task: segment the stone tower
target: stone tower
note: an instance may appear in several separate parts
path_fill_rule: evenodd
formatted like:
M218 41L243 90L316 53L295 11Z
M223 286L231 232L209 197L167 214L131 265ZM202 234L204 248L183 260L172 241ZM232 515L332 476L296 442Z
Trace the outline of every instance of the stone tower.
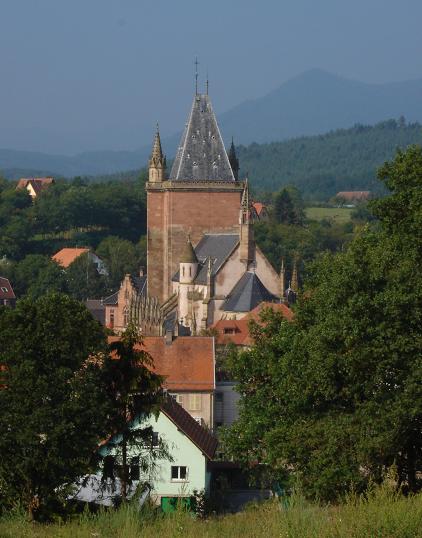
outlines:
M239 233L239 210L244 184L237 179L224 146L208 94L195 94L186 126L168 179L165 179L163 164L160 169L156 163L163 159L158 132L154 141L154 146L150 161L150 173L147 185L147 223L148 295L157 297L161 303L165 302L171 294L171 278L179 267L180 257L186 244L186 236L190 235L192 243L196 245L204 233Z

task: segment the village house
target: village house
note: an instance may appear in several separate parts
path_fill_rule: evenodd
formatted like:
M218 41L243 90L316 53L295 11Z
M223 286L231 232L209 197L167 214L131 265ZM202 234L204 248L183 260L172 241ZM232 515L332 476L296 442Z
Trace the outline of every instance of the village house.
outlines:
M269 218L269 214L266 205L260 202L253 202L252 205L253 211L252 216L253 214L253 219L257 221L267 221Z
M214 424L215 360L214 338L210 337L187 337L179 336L175 338L167 337L152 336L143 338L142 345L136 348L148 352L153 360L153 368L156 373L164 377L164 389L200 424L212 429ZM112 342L120 337L111 335L108 342Z
M88 254L88 259L96 265L98 273L102 275L107 275L108 273L107 269L104 263L90 248L85 247L77 248L79 247L71 248L66 247L62 249L52 256L52 260L59 264L62 268L66 269L77 259L84 254Z
M35 178L21 178L18 182L16 189L26 189L33 200L44 190L50 186L50 185L55 183L54 178L50 177L39 177Z
M16 297L14 293L13 289L8 279L0 276L0 305L14 307L16 303Z
M337 204L344 205L347 207L353 207L357 204L368 201L371 197L371 191L340 191L335 195L334 199Z
M202 492L209 495L211 479L210 463L214 456L217 446L217 440L207 429L203 427L171 397L167 397L162 405L158 416L138 417L131 424L131 428L152 428L151 443L146 443L144 447L128 446L128 456L130 463L130 473L131 485L129 491L130 498L140 483L149 483L147 493L154 502L161 505L163 511L170 511L179 499L191 497L196 492ZM115 435L100 447L99 453L104 462L102 470L96 475L83 478L73 499L85 502L92 502L105 505L113 505L113 499L120 494L120 485L118 479L118 469L121 463L120 452L117 447L121 439L119 435ZM163 445L167 448L169 457L153 454ZM145 472L140 465L140 460L152 463Z

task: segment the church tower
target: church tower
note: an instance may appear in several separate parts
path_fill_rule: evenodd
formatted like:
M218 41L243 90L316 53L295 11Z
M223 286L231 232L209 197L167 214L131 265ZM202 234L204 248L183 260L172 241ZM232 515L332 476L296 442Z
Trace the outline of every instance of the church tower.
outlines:
M238 163L236 155L230 151L230 160L225 148L208 94L195 93L186 126L179 145L169 177L165 179L165 160L163 156L158 131L156 135L149 166L149 180L146 185L147 195L147 225L148 295L157 297L161 304L173 293L171 279L179 267L180 256L186 246L186 236L189 235L193 244L197 244L205 233L239 233L239 211L244 184L238 180Z

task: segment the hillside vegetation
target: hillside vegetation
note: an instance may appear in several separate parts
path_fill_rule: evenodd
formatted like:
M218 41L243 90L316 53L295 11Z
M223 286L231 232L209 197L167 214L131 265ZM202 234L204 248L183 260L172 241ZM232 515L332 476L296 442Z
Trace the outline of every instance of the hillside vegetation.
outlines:
M297 138L283 142L276 142L268 144L254 144L239 147L238 152L241 168L241 175L248 174L255 191L274 191L287 184L295 184L306 198L327 199L342 190L369 190L382 193L381 183L376 179L376 169L386 161L394 157L397 148L404 149L410 145L422 143L422 125L418 123L407 124L403 121L390 120L371 126L357 125L349 129L340 129L324 135Z
M422 125L418 123L408 124L402 120L390 120L371 126L357 125L349 129L340 129L323 135L303 137L280 142L265 144L254 143L248 146L238 146L237 150L241 168L241 177L248 176L258 198L262 196L264 191L278 191L283 185L294 184L299 188L305 198L315 200L327 200L341 190L370 190L377 194L383 193L383 187L376 177L376 169L387 161L393 158L398 148L404 149L413 144L422 144ZM134 179L139 176L139 170L130 172L92 177L96 181L103 181L127 179Z

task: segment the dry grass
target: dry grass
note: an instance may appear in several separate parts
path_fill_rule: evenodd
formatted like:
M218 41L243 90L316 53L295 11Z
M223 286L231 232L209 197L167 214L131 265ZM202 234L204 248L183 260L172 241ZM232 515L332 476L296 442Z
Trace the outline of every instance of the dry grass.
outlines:
M170 538L174 537L195 538L207 537L212 538L237 538L268 537L291 538L333 538L337 537L358 538L413 538L422 537L422 495L407 498L393 493L386 488L380 488L375 490L366 497L351 496L344 504L336 506L320 506L307 502L299 495L292 496L288 508L283 508L279 501L274 500L251 506L242 513L210 518L204 521L197 520L182 511L169 515L155 515L150 512L138 512L130 505L115 510L94 515L86 514L64 524L45 525L28 523L23 516L15 515L0 520L0 538L95 538L123 538L148 537Z

